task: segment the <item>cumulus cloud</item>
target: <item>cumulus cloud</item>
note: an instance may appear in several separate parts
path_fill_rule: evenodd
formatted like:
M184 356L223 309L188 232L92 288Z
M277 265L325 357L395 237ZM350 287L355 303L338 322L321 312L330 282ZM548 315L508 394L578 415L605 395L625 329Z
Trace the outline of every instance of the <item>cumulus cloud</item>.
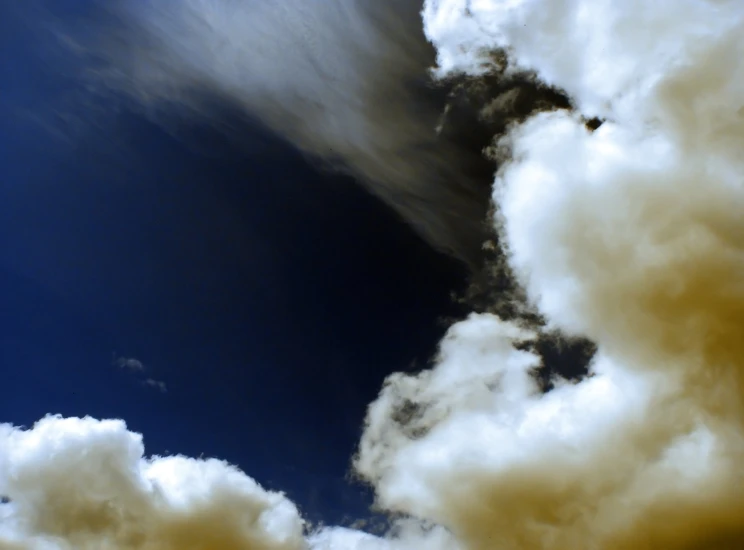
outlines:
M28 550L109 549L255 549L290 550L304 548L303 523L295 506L282 495L266 491L236 468L215 459L197 460L179 456L145 458L142 437L128 431L122 421L51 417L40 420L30 431L3 425L0 431L0 491L10 499L1 512L0 547Z
M0 547L4 550L116 550L131 549L154 550L217 549L232 550L339 550L349 548L364 550L404 550L424 543L433 550L453 549L451 536L442 528L413 520L400 520L394 525L395 540L385 539L347 528L332 528L310 531L293 503L282 494L265 490L252 479L230 464L214 459L194 459L181 456L145 457L142 435L128 431L123 421L47 416L28 429L0 424L0 493L4 495L0 508Z
M354 466L359 475L375 486L379 508L409 517L383 538L337 527L306 534L296 508L281 495L265 492L247 477L223 463L176 458L143 459L141 441L119 422L48 418L29 431L4 426L0 446L0 492L11 499L0 510L7 548L178 548L247 548L549 550L715 550L744 548L744 285L744 155L744 7L736 0L426 0L423 13L424 31L437 49L438 77L486 78L495 70L528 74L568 93L573 109L539 113L495 137L492 152L501 162L493 180L496 229L508 263L529 301L546 321L546 330L591 339L597 348L588 377L576 382L555 377L552 391L542 392L534 376L542 361L529 345L541 336L533 324L477 313L451 327L432 369L414 375L392 374L370 409ZM593 116L603 119L602 126L585 124Z
M468 548L618 548L702 549L744 546L744 402L741 328L744 324L744 228L741 217L744 195L744 72L738 60L744 49L744 10L739 3L723 1L645 2L429 1L425 9L426 32L438 47L441 72L462 71L477 75L489 70L488 50L507 48L511 64L569 92L577 110L538 114L499 141L496 149L509 158L498 171L494 187L499 231L510 263L530 299L554 329L590 338L598 346L590 377L574 385L558 381L556 389L542 396L527 375L540 359L520 351L523 335L517 325L478 315L452 328L435 369L415 377L395 375L371 409L357 464L363 474L376 484L382 506L433 520L451 529ZM594 131L587 128L584 119L598 115L607 121Z

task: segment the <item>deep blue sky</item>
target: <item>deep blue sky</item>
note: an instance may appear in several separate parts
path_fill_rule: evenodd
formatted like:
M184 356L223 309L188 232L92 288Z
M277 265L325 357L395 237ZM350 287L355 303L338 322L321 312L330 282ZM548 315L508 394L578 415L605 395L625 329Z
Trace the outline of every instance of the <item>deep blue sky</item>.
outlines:
M238 141L230 141L205 125L181 121L177 139L142 117L99 101L95 110L78 85L49 54L42 35L21 24L0 3L0 370L0 421L27 425L47 413L125 418L131 429L144 433L148 452L214 456L234 462L266 486L287 491L311 519L335 522L361 514L367 500L344 478L366 408L388 373L427 361L445 327L438 318L456 312L448 296L463 280L455 264L430 250L386 209L346 179L324 175L279 140L248 123L237 125ZM129 373L112 366L113 353L143 361L146 374ZM141 384L146 376L165 382L167 394ZM84 6L84 2L67 2L68 8Z

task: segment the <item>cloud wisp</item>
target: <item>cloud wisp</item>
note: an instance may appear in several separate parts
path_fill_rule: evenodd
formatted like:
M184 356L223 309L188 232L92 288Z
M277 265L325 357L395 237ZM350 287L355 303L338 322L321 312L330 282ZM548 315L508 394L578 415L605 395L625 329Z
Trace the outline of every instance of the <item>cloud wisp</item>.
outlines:
M432 245L476 267L482 263L482 245L492 231L487 223L493 166L481 154L491 136L482 129L475 131L482 122L460 79L435 79L430 70L435 62L435 50L422 32L420 0L328 0L323 2L239 0L184 0L134 4L122 0L106 4L109 24L83 42L64 36L64 43L92 59L89 67L94 87L125 95L149 111L186 113L215 122L214 101L228 103L280 135L326 168L349 174L393 208ZM500 91L532 91L513 101L491 106L503 124L560 99L536 92L534 81L515 75L499 81Z

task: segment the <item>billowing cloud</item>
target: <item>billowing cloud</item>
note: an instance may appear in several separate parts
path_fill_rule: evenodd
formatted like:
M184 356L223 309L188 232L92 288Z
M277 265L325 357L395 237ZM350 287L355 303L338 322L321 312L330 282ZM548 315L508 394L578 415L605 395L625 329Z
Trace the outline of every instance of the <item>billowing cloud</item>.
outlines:
M145 458L142 437L128 431L122 421L50 417L41 420L29 431L2 425L0 432L0 492L8 497L9 502L1 506L0 547L28 550L109 549L242 549L291 550L304 548L303 523L295 506L281 494L268 492L237 469L219 460L196 460L180 456Z
M117 422L47 418L29 432L4 426L1 446L0 493L8 495L2 530L9 548L86 548L249 548L541 550L731 550L744 548L744 285L744 65L744 6L736 0L427 0L423 13L424 31L437 49L438 76L465 75L475 82L503 69L529 75L567 93L573 109L538 113L496 137L490 153L501 161L493 182L496 230L510 269L550 331L591 339L597 346L589 377L575 382L556 378L550 392L541 391L534 376L542 361L529 346L540 334L534 324L477 313L451 327L432 369L413 375L393 374L371 407L354 465L358 474L374 486L380 508L409 517L383 539L340 527L305 534L295 507L280 495L265 492L243 474L222 463L181 458L143 459L141 442ZM202 43L183 42L200 56ZM239 60L226 55L224 64L235 67ZM488 120L490 103L484 100L482 116ZM604 123L586 125L595 116Z
M509 261L528 296L554 329L590 338L598 346L590 377L576 384L561 383L545 396L537 392L528 374L540 359L518 350L526 334L495 318L476 316L452 328L435 369L415 377L395 375L372 408L357 465L376 485L382 505L445 524L468 548L619 549L642 548L693 549L744 547L744 368L741 332L744 321L744 227L741 216L744 197L744 70L738 60L744 51L744 8L737 2L697 0L678 2L548 1L431 1L425 9L426 31L438 47L441 71L487 72L491 60L483 53L495 47L508 48L511 64L569 92L577 110L538 114L503 138L495 149L508 160L498 170L494 190L499 228ZM595 132L585 127L584 118L598 116L606 121Z

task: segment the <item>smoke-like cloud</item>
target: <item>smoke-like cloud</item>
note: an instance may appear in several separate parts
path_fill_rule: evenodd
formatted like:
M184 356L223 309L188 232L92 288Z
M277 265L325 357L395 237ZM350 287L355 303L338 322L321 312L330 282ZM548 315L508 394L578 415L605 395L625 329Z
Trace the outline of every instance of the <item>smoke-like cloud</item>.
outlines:
M108 8L111 22L95 40L78 47L97 58L95 81L156 109L183 108L210 118L209 97L230 102L329 168L349 173L391 206L433 245L474 265L479 262L481 245L487 236L486 216L489 204L489 182L472 174L472 166L483 162L479 152L436 133L448 94L444 86L436 86L428 71L434 62L434 51L423 35L420 18L421 0L328 0L324 2L240 0L184 0L147 3L116 2Z
M744 6L736 0L427 0L423 14L425 32L437 49L439 77L462 73L476 81L502 71L503 51L509 55L507 73L528 74L569 94L573 109L536 114L495 141L492 152L501 162L493 186L496 226L510 269L549 329L592 340L597 348L589 376L575 383L555 378L553 390L543 393L534 377L542 362L528 345L540 335L520 322L477 313L451 327L433 369L414 375L393 374L371 407L354 466L375 487L380 508L410 517L384 539L338 527L305 534L297 510L280 495L264 492L244 475L221 463L180 458L143 459L141 442L120 423L49 418L27 432L6 425L0 433L0 493L7 495L1 530L7 548L245 548L549 550L731 550L744 548L744 285L744 65ZM238 60L225 49L224 64L234 67ZM198 34L188 46L202 56ZM490 104L484 100L482 116L488 119Z
M325 0L317 3L300 0L185 0L134 4L121 0L106 6L109 24L83 42L64 39L97 61L92 64L95 85L125 93L152 112L177 109L213 119L210 98L230 103L280 135L326 167L348 173L393 208L434 246L455 256L477 269L483 261L482 245L491 232L487 221L493 165L481 153L495 131L502 131L507 122L566 98L546 93L521 74L491 81L487 89L506 98L493 109L498 128L481 127L480 104L468 100L474 89L460 78L436 80L431 73L436 53L421 29L422 0Z

